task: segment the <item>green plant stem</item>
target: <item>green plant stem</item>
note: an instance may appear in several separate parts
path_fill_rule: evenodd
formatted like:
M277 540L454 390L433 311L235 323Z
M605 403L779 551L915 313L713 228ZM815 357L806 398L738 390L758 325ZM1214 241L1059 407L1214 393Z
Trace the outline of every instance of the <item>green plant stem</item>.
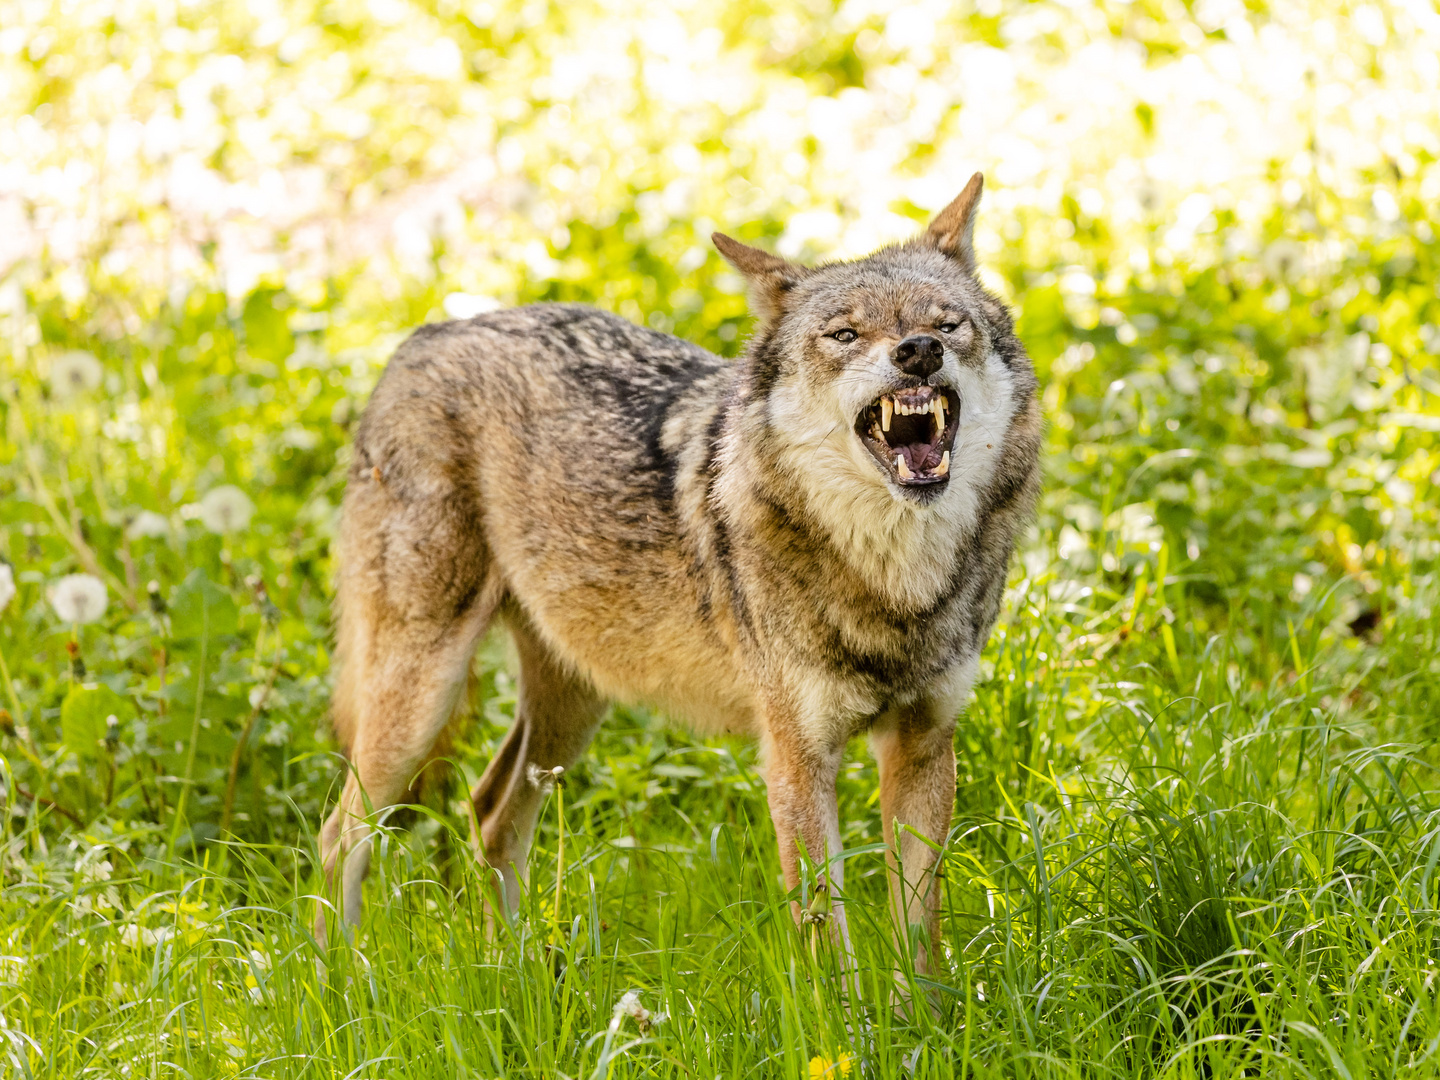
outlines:
M120 578L102 566L91 548L65 518L45 484L32 448L27 439L23 454L35 494L60 534L72 548L84 569L94 576L109 580L125 604L132 612L140 610L138 601Z
M38 776L42 778L50 791L52 798L47 800L36 800L55 807L68 816L75 818L69 811L63 809L53 798L57 793L51 780L50 774L33 742L33 737L24 721L24 713L8 669L2 649L0 651L0 677L3 681L12 712L12 718L17 728L16 743L22 753L36 770ZM23 725L26 729L26 737L21 739L18 729Z
M15 723L19 725L23 723L23 712L4 658L3 650L0 650L0 678L3 682L11 707L12 715Z
M77 828L84 828L84 822L77 814L52 799L37 795L16 784L14 789L21 797L34 802L58 813L70 820Z
M220 829L222 834L230 829L239 770L244 748L258 719L259 714L277 678L282 657L281 644L277 643L275 656L266 678L261 696L249 714L233 750L229 766Z
M205 611L200 640L200 650L197 672L196 698L183 781L176 808L168 845L169 853L173 857L175 845L184 815L188 794L193 778L204 690L205 666L207 657L208 635L208 607Z
M552 919L552 943L558 948L564 944L560 929L560 915L563 890L565 821L563 811L563 782L557 779L556 786L558 826L556 888Z

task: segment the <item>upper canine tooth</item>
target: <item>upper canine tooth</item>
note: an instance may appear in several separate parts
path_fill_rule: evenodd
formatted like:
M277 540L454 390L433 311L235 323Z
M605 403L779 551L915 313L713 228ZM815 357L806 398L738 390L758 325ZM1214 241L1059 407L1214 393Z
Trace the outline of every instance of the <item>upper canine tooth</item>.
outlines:
M942 430L945 424L945 399L941 396L937 396L933 402L933 411L939 422Z
M894 403L892 398L886 396L881 398L882 428L883 432L888 432L891 427L892 415L894 408Z
M897 455L895 460L898 475L903 479L913 478L913 474L906 464L903 455Z
M950 464L950 453L948 450L943 453L939 464L935 470L936 475L948 475Z

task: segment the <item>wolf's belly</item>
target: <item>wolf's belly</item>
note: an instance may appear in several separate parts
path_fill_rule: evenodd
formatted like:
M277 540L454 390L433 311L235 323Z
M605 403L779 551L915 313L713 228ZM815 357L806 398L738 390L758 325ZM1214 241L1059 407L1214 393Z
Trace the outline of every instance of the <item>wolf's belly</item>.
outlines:
M687 603L682 589L664 588L655 577L642 584L632 581L573 581L562 593L552 586L556 575L545 575L533 589L512 581L513 593L557 655L583 673L603 696L623 704L648 706L663 712L669 719L700 734L756 734L753 697L739 671L734 652L726 646L716 626L706 625L695 605Z

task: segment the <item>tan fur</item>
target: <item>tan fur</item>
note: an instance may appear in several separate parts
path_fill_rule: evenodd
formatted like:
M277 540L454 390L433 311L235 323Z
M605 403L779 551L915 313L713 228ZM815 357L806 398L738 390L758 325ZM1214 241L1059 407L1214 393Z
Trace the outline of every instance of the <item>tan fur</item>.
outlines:
M798 885L804 858L843 895L835 778L848 739L869 729L879 765L883 828L899 855L893 904L902 936L919 924L923 946L936 936L935 854L895 821L938 843L947 834L955 780L950 734L999 606L1009 555L1035 500L1040 425L1033 372L1002 305L974 280L973 215L981 187L977 177L921 238L854 262L802 268L717 234L719 249L749 277L760 322L745 357L735 363L588 308L542 305L421 328L391 360L359 427L341 528L335 729L352 762L340 801L321 833L326 880L342 876L346 919L357 920L373 810L398 802L435 747L459 697L477 639L498 616L514 636L521 665L517 721L473 793L479 853L501 876L505 906L515 908L541 796L531 769L573 764L590 740L607 701L650 704L702 732L749 733L763 742L770 804L787 884ZM949 427L905 416L893 436L923 471L948 447L950 473L912 479L891 468L889 438L866 424L894 394L945 397ZM843 904L836 900L833 931L848 944ZM917 962L934 964L927 944Z

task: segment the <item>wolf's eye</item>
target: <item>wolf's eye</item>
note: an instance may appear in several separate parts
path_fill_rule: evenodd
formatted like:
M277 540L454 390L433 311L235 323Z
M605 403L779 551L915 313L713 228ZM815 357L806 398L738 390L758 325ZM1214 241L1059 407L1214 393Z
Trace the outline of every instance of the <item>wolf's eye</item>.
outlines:
M937 328L941 333L952 333L958 328L958 324L954 322L947 322L938 325Z
M828 336L840 343L848 343L857 339L858 335L853 329L845 328L832 333Z

